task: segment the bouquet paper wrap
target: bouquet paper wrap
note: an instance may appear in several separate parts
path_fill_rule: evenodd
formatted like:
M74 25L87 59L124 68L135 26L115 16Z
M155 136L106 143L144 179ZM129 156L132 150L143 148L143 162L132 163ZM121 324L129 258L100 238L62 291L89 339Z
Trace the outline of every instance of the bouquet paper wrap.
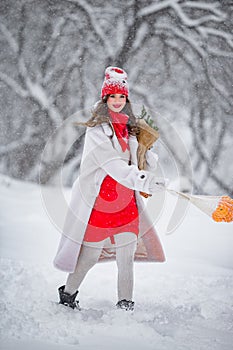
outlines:
M150 149L157 140L159 138L159 134L158 131L148 125L144 119L139 119L137 125L139 128L139 134L137 135L137 139L139 144L137 152L138 164L139 169L142 170L146 168L146 159L145 154L146 156L146 151Z
M139 133L137 136L138 144L137 155L138 163L138 167L141 171L142 170L146 169L146 154L147 150L149 150L157 140L159 138L159 134L157 130L148 125L144 119L138 119L137 125L139 129ZM150 195L144 192L140 192L140 193L143 197L148 198Z
M166 189L169 193L180 196L188 200L203 212L211 217L214 221L219 222L233 222L233 199L226 195L220 196L197 195L193 195L176 191L171 189Z

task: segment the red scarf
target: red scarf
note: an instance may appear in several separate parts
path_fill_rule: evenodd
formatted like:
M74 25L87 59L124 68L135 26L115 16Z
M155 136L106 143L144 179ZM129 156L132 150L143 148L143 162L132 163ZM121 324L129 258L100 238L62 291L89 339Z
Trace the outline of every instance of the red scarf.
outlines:
M126 115L122 113L115 112L109 109L109 114L111 118L112 124L114 128L115 133L121 146L123 152L127 151L125 150L128 149L129 149L128 142L129 135L128 132L127 126L128 118L130 118Z

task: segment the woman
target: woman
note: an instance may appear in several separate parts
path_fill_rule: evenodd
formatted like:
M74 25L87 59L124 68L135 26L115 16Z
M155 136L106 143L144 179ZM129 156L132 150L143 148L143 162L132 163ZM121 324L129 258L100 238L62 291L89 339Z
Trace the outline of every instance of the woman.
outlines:
M73 185L71 202L66 218L62 237L54 263L57 268L69 272L66 283L59 288L60 304L80 309L79 302L75 300L80 286L87 273L99 260L116 258L118 270L118 298L117 307L127 310L134 310L133 293L133 264L134 260L163 262L165 260L163 250L152 224L146 215L140 191L152 194L164 187L164 180L154 174L158 157L148 150L146 155L147 165L147 170L139 170L137 164L137 149L138 145L136 135L138 131L136 118L133 114L128 95L127 73L118 67L108 67L105 72L105 78L101 93L101 100L96 105L92 113L92 118L83 125L87 127L79 177Z

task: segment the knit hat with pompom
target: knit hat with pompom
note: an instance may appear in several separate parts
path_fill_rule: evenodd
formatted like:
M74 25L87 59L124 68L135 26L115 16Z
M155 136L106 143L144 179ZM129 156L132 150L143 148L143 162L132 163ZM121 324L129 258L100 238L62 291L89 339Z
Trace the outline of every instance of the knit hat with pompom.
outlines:
M128 96L129 92L129 90L127 80L127 74L123 69L116 67L111 67L111 66L106 68L105 73L105 79L102 86L101 95L102 98L107 95L114 94L122 94Z

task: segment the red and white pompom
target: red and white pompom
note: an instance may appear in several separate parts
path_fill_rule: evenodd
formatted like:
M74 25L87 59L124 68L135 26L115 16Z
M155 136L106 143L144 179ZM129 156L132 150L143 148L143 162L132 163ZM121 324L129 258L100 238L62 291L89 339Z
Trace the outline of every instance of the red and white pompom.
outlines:
M118 67L111 67L111 66L106 68L105 73L105 80L104 80L101 92L101 96L102 98L107 95L114 94L122 94L128 96L129 92L129 90L127 80L127 73L122 69Z

